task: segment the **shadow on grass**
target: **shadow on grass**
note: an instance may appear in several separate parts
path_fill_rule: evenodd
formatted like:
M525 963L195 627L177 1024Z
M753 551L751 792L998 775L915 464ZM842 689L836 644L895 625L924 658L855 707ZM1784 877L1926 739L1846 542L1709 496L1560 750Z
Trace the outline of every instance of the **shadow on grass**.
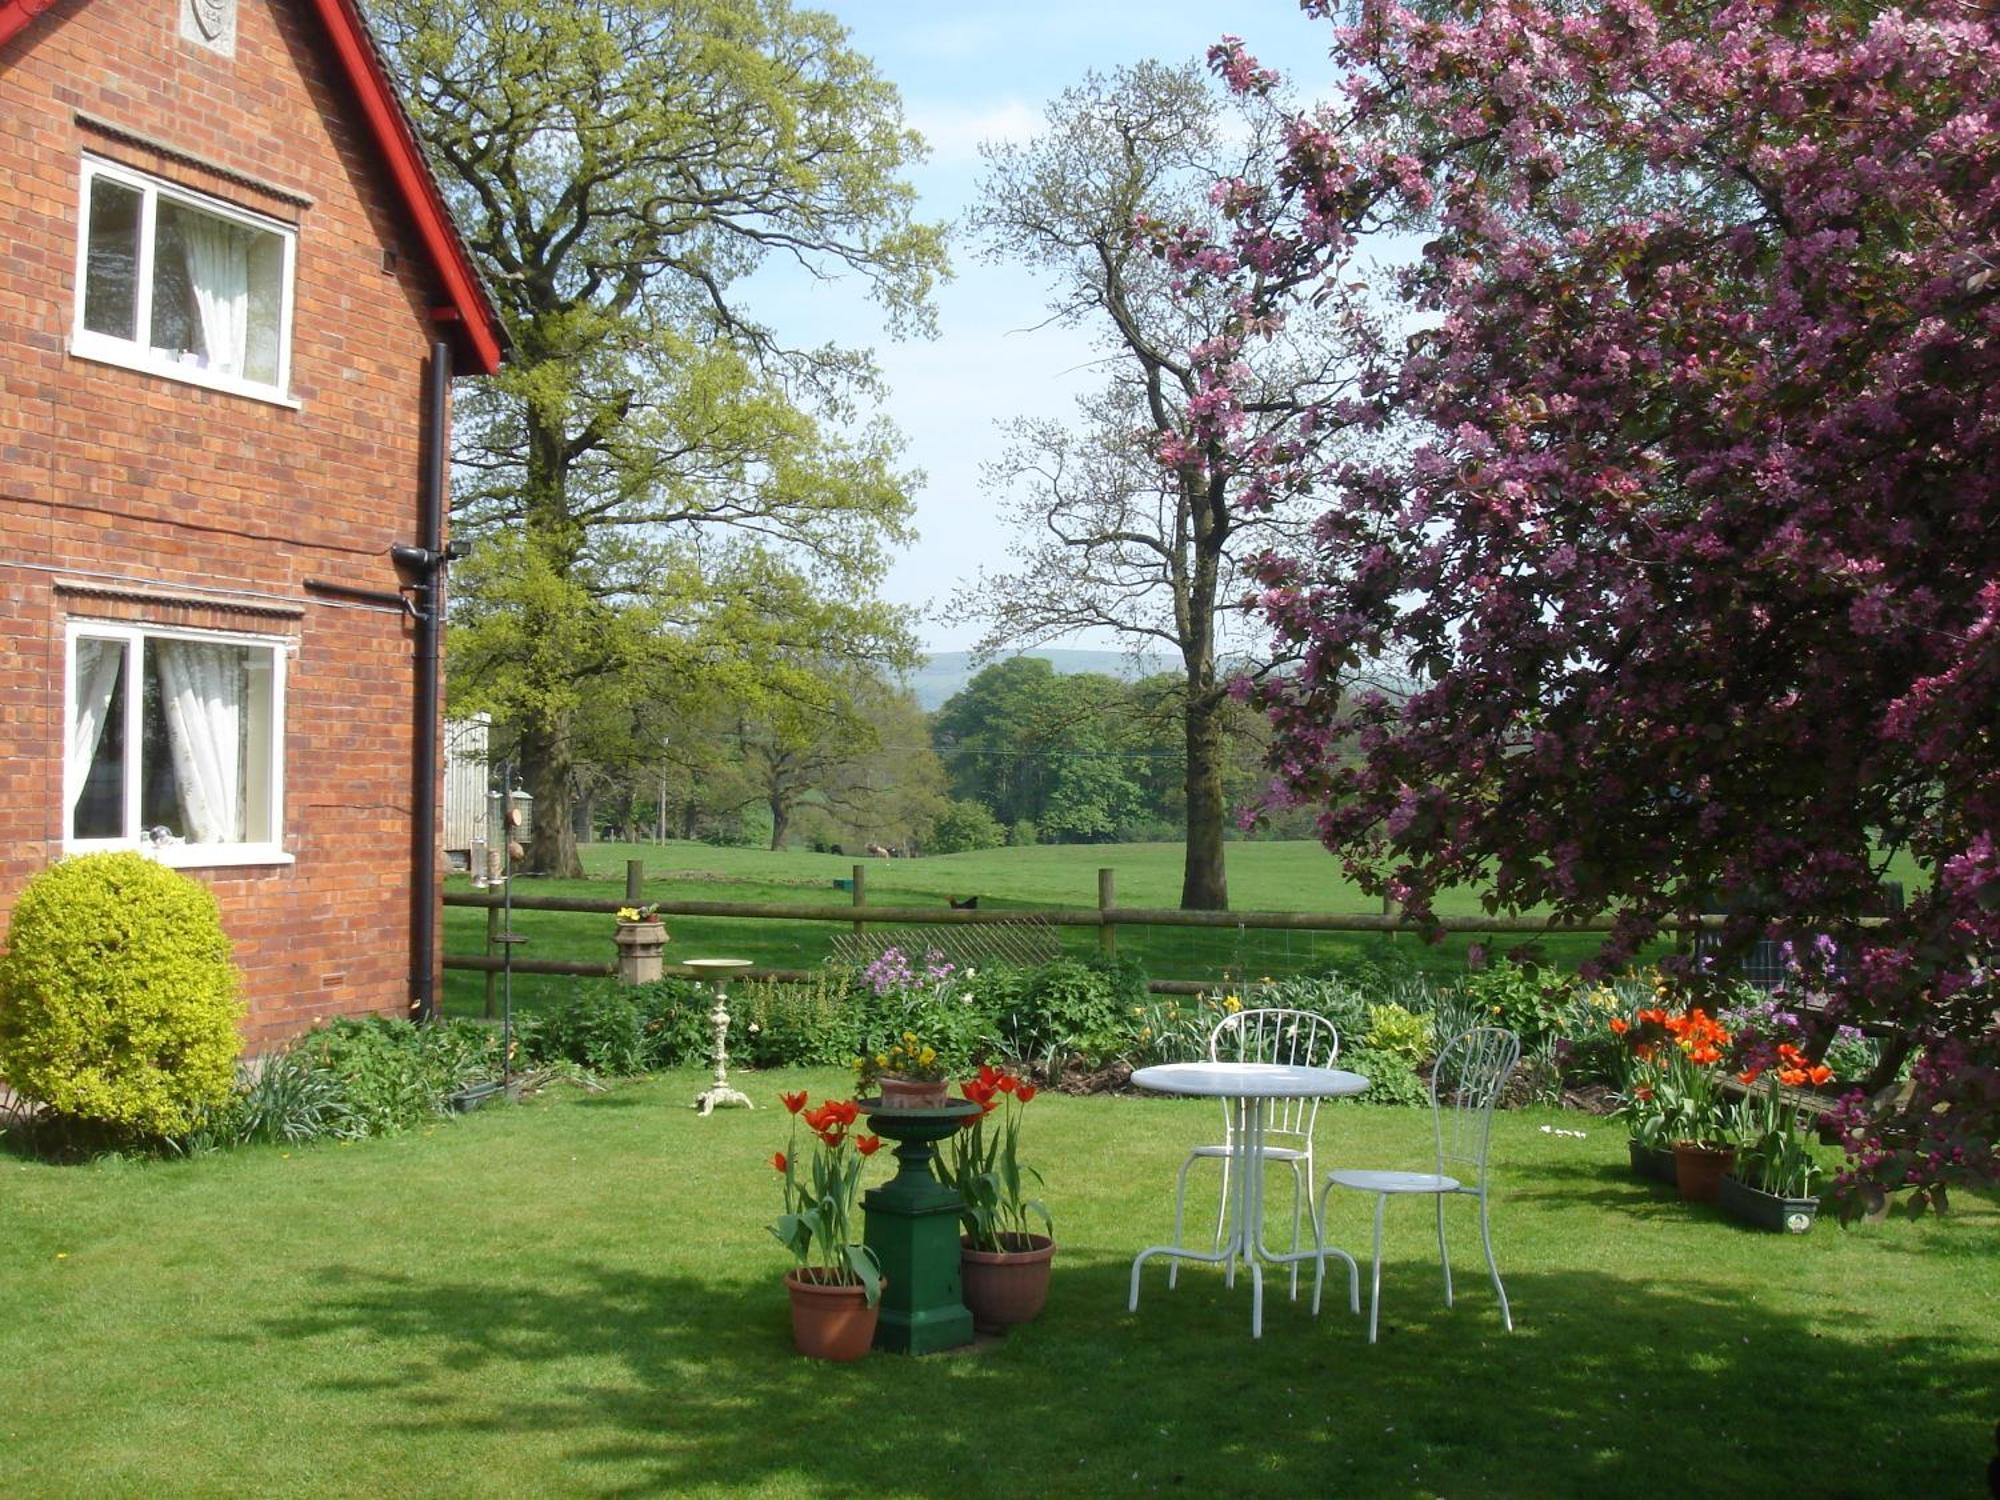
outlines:
M998 1495L1173 1491L1228 1494L1735 1495L1747 1485L1829 1497L1971 1491L1983 1469L2000 1391L2000 1354L1951 1333L1883 1341L1865 1325L1822 1326L1747 1305L1729 1285L1577 1271L1510 1276L1518 1331L1503 1333L1488 1284L1468 1266L1455 1312L1438 1305L1434 1267L1389 1266L1380 1345L1332 1292L1318 1321L1267 1282L1265 1339L1248 1340L1248 1284L1225 1290L1219 1273L1185 1273L1176 1292L1149 1266L1139 1315L1126 1313L1127 1252L1066 1251L1043 1320L986 1349L923 1359L878 1355L850 1368L814 1364L792 1354L778 1273L755 1283L525 1256L500 1287L438 1274L326 1267L313 1313L264 1323L258 1336L304 1344L366 1337L379 1352L380 1376L322 1383L321 1395L397 1389L397 1422L413 1447L488 1434L503 1465L513 1444L557 1457L564 1489L613 1496L730 1489L846 1495Z

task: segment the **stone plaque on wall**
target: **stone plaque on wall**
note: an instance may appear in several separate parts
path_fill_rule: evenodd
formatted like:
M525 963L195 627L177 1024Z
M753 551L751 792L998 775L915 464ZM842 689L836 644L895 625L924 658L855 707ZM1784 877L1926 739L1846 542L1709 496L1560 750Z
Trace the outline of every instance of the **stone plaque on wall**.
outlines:
M179 7L179 31L182 38L227 56L234 56L236 36L236 0L176 0Z

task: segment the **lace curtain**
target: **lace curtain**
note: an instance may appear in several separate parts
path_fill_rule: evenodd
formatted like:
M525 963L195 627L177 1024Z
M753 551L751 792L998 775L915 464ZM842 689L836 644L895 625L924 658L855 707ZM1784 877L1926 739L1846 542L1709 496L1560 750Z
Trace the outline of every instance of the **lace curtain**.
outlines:
M209 370L233 377L244 376L248 346L250 299L250 251L253 235L248 229L200 213L190 212L180 215L180 231L190 286L199 318Z
M149 644L156 660L176 786L186 823L185 834L190 843L234 843L243 838L242 753L246 689L242 647L177 640L160 640Z
M65 815L73 819L107 724L125 652L123 642L80 637L75 640L75 694L67 756L67 784L70 793Z

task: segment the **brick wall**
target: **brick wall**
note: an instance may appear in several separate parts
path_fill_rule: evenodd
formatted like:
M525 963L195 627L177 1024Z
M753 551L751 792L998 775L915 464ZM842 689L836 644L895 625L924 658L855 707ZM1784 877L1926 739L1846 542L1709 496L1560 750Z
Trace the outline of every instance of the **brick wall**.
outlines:
M410 957L414 632L404 615L307 590L307 579L393 593L392 542L418 540L421 381L434 296L413 232L303 0L240 0L236 56L223 58L177 38L178 0L64 0L0 51L0 916L28 877L62 853L63 622L80 616L217 626L277 635L289 641L283 844L294 864L192 871L215 888L245 976L248 1045L259 1051L329 1014L406 1011ZM86 151L299 226L290 390L295 406L268 403L71 357L81 157ZM57 586L85 573L201 601L182 605Z

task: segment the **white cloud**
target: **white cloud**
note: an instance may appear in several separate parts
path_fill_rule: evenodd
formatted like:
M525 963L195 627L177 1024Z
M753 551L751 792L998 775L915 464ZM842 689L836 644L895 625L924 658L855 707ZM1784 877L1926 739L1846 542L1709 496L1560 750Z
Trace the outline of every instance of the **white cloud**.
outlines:
M1025 142L1041 132L1045 123L1041 108L1016 98L979 106L938 102L914 102L907 111L908 122L924 136L932 151L932 162L941 165L970 163L978 160L978 146L985 141Z

